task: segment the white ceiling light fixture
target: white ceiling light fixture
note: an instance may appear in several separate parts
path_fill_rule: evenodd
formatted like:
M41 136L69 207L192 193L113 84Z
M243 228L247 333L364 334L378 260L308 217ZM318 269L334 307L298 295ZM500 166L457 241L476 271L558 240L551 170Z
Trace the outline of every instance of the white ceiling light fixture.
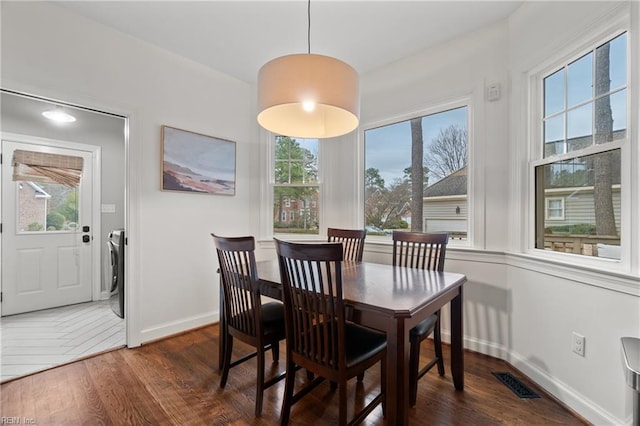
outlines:
M348 64L332 57L310 53L310 0L308 0L308 52L304 54L295 54L283 56L272 60L263 65L258 74L258 113L257 120L262 127L276 134L287 136L305 138L328 138L340 136L350 132L357 128L359 121L360 106L359 99L359 81L357 72Z
M41 112L44 117L57 123L66 123L75 122L76 118L72 115L64 111L60 106L56 106L54 109Z

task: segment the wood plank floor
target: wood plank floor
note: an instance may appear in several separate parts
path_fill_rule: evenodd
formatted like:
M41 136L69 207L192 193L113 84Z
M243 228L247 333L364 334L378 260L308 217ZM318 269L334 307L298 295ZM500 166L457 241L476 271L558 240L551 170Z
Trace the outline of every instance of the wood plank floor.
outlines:
M125 345L125 321L113 313L108 300L95 302L83 303L0 318L0 378L2 382L76 360L94 354Z
M219 388L218 354L218 325L207 327L132 349L123 348L5 383L0 386L1 417L19 416L23 423L30 419L38 425L78 425L82 424L129 425L145 424L162 425L278 425L284 381L266 390L262 418L254 418L255 359L232 369L225 389ZM444 345L447 374L441 378L434 370L420 381L417 407L410 410L410 423L417 425L581 425L588 424L565 409L505 362L469 351L465 352L465 391L454 391L449 370L449 347ZM291 421L292 425L334 425L337 418L337 392L331 390L328 384L322 384L293 407ZM379 388L379 368L373 368L367 372L363 383L350 382L349 417L355 406L361 407ZM492 375L493 371L509 371L542 396L537 399L520 399ZM379 406L366 420L366 425L385 425ZM268 370L274 375L285 363L270 364L271 356L267 355ZM234 345L234 355L246 353L250 348L239 342ZM422 345L424 357L430 355L432 345L426 342ZM306 374L298 371L297 378L300 384L306 379ZM284 343L280 349L284 355Z

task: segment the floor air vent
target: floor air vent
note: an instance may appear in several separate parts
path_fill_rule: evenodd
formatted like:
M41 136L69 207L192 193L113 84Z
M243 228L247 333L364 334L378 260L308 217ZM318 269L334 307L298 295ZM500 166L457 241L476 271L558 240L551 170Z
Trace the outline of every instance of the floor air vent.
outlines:
M492 372L493 375L516 394L519 398L541 398L538 394L533 391L510 373L504 372Z

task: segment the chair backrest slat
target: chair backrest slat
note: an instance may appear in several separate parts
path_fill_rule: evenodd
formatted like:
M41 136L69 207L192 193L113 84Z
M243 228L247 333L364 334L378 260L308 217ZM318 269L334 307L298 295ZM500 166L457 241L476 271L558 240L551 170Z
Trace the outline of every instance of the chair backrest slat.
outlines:
M225 319L228 325L250 336L259 336L261 332L261 305L254 251L255 247L254 237L240 237L226 238L212 234L218 256L223 294L223 301L225 313Z
M366 229L355 229L357 230L346 229L328 228L327 232L328 238L328 242L338 242L343 244L344 260L348 260L357 262L361 262L363 258L364 247L364 243L366 236Z
M343 246L338 243L314 244L299 244L282 241L275 239L276 243L283 287L287 341L291 351L299 357L332 369L337 369L339 365L344 365L339 360L345 358L344 347L338 343L344 341L344 305L342 291L342 274Z
M399 266L440 271L444 271L444 265L446 252L446 248L449 238L448 233L430 233L412 232L394 231L392 236L393 242L393 250L392 265Z

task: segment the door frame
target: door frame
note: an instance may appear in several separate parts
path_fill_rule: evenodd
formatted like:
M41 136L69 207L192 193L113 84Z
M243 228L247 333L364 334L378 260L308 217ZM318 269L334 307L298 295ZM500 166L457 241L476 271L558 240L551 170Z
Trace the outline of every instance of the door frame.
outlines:
M108 290L101 291L101 249L102 245L101 232L95 232L101 228L101 147L99 146L59 140L6 132L0 132L0 141L5 140L20 143L59 148L86 151L91 153L93 172L91 211L92 229L91 233L92 239L91 253L92 257L91 266L91 285L92 301L108 298L110 294ZM2 158L2 167L11 167L11 163L10 159ZM0 212L2 212L2 202L0 198ZM2 306L0 303L0 316L2 313ZM1 250L2 244L0 244L0 256L2 255ZM0 288L2 287L1 276L0 278ZM0 239L4 240L2 234L0 234ZM3 229L3 233L8 231Z

